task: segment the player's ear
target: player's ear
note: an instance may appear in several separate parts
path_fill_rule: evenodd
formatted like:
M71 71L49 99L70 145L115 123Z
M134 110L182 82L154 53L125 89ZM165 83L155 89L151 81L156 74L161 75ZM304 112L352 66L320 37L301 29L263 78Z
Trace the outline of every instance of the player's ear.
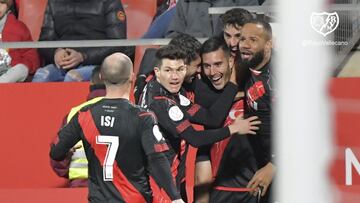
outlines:
M265 49L268 51L270 51L273 47L273 42L271 39L267 41L265 45Z
M156 66L157 67L154 67L155 76L158 78L159 76L160 78L160 68Z
M135 81L135 75L133 71L130 76L129 80L132 84L133 81Z

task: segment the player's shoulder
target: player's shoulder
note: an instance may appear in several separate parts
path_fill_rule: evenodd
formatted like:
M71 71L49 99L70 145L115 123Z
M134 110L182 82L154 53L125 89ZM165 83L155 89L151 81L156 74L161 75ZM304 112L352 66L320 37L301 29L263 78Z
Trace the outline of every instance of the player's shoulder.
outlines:
M72 108L69 113L67 119L69 122L73 116L78 112L83 112L88 111L90 107L91 107L98 102L100 101L105 97L98 97L94 98L85 102L84 102L81 104Z
M79 110L83 112L86 111L87 111L95 105L105 97L98 97L94 98L83 103L76 107L81 109Z
M133 105L133 111L140 120L149 120L149 118L152 122L156 122L157 120L156 116L154 112L147 108L144 108L137 105Z
M154 114L150 109L143 107L142 107L138 105L133 105L132 108L133 108L133 112L135 112L138 116L142 117L148 115Z

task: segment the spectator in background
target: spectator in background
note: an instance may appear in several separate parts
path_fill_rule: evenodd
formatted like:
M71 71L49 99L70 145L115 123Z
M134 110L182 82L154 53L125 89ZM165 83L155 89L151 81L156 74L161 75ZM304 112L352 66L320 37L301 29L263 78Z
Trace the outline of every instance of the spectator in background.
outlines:
M65 178L69 180L68 185L70 187L88 187L88 162L86 158L82 142L78 142L76 146L72 148L67 157L62 161L56 161L52 159L50 160L51 166L57 175L61 177ZM81 104L71 109L70 113L64 117L62 124L60 129L64 127L73 116L83 107L96 102L103 97L106 93L104 84L100 77L100 66L97 66L93 69L90 82L89 93L87 97L88 101ZM59 141L57 135L51 143L54 144Z
M259 5L257 0L194 0L178 0L176 7L176 11L167 31L166 37L172 38L180 33L185 33L191 35L195 37L210 37L216 34L219 34L217 29L219 20L219 15L210 15L208 11L210 7L219 7L242 6L250 6Z
M176 2L179 0L157 0L157 10L153 18L153 22L159 15L163 14L163 13L176 5Z
M219 26L221 26L223 37L226 42L226 43L230 49L232 58L233 57L235 57L238 52L238 46L241 34L241 29L244 23L249 20L253 18L252 14L248 11L244 9L240 8L236 8L229 10L222 15L220 17L220 21Z
M171 21L173 18L176 8L176 4L177 0L169 0L167 3L168 7L165 11L156 17L150 26L148 30L144 35L143 38L164 38L167 30Z
M22 82L26 79L29 73L32 74L40 65L40 61L39 56L36 49L26 48L22 49L0 49L0 83ZM24 23L20 22L16 18L9 10L13 3L13 0L0 0L0 41L10 42L33 41L29 30Z
M126 39L126 17L121 0L49 0L47 6L39 41L83 40L116 39ZM89 81L91 72L95 65L100 65L105 57L115 52L122 52L129 56L133 54L133 47L99 47L93 48L83 47L81 48L60 48L40 49L39 52L45 60L46 66L38 70L33 78L33 82L64 81Z

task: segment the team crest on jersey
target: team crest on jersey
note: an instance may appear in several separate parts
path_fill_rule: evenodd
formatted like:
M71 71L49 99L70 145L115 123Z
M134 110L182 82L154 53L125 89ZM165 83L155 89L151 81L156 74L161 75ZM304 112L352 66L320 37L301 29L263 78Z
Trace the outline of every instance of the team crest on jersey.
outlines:
M180 94L179 93L180 105L185 106L191 105L189 104L191 103L189 99L184 96Z
M230 111L228 116L233 120L235 120L237 117L242 116L243 116L243 109L239 110L237 109L232 110Z
M152 129L154 135L158 142L159 142L164 139L161 132L160 131L158 125L154 125L153 127L153 131Z
M182 112L178 106L172 106L169 110L169 117L174 121L180 121L184 116L183 112Z

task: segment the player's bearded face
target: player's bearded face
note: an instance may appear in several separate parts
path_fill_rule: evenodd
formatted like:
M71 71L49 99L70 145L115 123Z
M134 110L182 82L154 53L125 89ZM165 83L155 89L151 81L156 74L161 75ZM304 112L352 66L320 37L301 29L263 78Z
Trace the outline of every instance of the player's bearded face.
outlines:
M247 67L256 69L259 64L263 62L265 57L265 53L270 53L271 47L271 40L267 39L268 35L262 26L256 24L248 23L243 26L241 35L239 43L239 47L242 64Z
M252 57L250 58L245 58L247 59L241 58L242 60L241 62L245 67L250 68L254 68L261 63L264 59L264 53L265 53L264 49L261 50L255 53L251 53Z
M171 93L175 93L174 94L179 92L182 85L183 84L186 73L186 67L183 60L179 59L179 60L164 59L163 58L161 67L155 67L154 71L155 71L156 76L157 80L165 89Z

